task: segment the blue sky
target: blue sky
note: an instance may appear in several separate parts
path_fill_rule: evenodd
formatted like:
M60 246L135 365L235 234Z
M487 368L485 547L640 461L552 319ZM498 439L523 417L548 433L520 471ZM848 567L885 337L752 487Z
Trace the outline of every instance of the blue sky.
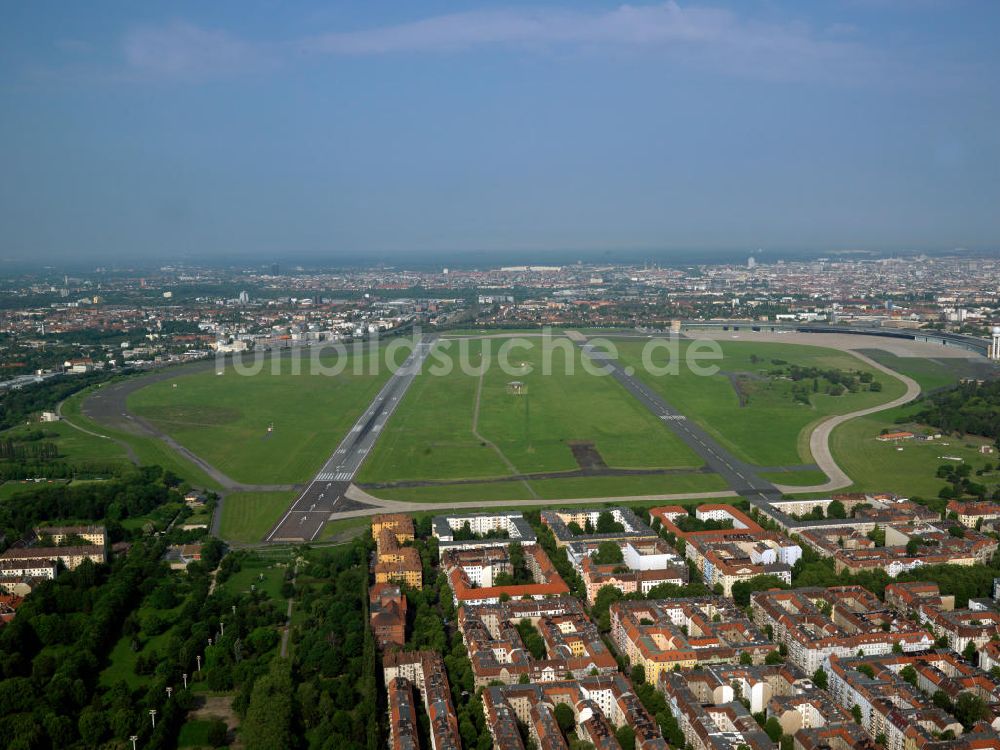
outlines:
M52 262L232 257L369 257L514 251L542 256L549 251L765 249L784 250L998 248L1000 233L1000 5L992 0L871 0L703 2L358 2L72 3L36 1L4 4L0 44L0 260Z

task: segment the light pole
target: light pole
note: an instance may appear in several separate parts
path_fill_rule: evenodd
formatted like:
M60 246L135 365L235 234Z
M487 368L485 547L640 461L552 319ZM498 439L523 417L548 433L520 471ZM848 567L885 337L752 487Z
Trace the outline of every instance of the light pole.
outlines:
M187 682L188 678L188 674L184 673L182 676L184 684L184 688L187 689L188 685Z
M151 717L152 724L152 728L155 729L155 716L158 710L154 709L149 709L149 713Z
M236 604L232 605L232 612L234 616L236 613Z
M172 697L173 688L169 685L166 689L168 700Z
M220 621L220 635L223 636L224 636L224 622Z
M135 735L131 735L129 739L131 740L133 750L136 750L136 743L139 737Z
M197 655L196 657L198 670L200 673L201 669L201 655Z

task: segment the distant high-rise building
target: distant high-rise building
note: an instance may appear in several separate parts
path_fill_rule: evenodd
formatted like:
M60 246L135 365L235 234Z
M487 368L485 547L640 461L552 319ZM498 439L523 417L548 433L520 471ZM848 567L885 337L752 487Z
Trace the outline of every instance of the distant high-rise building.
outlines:
M990 359L996 360L1000 360L1000 326L993 326L991 332Z
M753 269L755 268L757 264L756 260L754 256L750 256L747 261L747 268L749 269Z
M271 266L271 274L272 276L276 276L280 274L280 270L279 265L278 263L272 263Z
M249 297L248 292L244 290L240 292L239 297L239 302L244 305L249 302Z

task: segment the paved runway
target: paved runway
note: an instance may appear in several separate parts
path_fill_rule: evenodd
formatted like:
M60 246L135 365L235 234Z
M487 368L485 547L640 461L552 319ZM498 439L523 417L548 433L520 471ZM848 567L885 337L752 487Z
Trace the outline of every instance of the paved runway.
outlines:
M722 476L735 492L759 506L782 495L775 485L757 475L758 468L739 460L699 426L666 402L663 398L635 377L631 367L624 367L599 348L594 348L589 342L577 340L583 350L596 364L610 368L611 375L632 395L651 412L658 417L715 472Z
M315 539L332 513L365 508L365 504L346 498L345 493L355 475L375 444L381 430L405 394L433 346L434 337L425 335L405 362L389 379L366 410L357 421L316 476L281 519L266 536L264 541L273 543L310 541Z

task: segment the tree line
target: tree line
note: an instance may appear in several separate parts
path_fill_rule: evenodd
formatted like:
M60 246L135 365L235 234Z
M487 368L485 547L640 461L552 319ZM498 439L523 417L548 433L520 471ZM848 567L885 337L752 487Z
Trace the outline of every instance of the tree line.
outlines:
M916 417L920 421L938 428L944 432L979 435L993 439L1000 445L1000 379L986 382L969 381L949 389L929 394L922 399Z
M94 372L77 375L64 375L49 378L40 383L30 384L17 389L9 389L0 393L0 431L23 423L30 417L42 411L54 409L59 402L93 384L107 380L112 376L108 373Z
M0 504L0 528L10 543L27 534L40 522L73 519L82 521L105 522L113 539L125 537L125 533L120 524L121 520L144 515L166 502L181 502L182 498L177 490L179 479L157 466L129 467L122 468L120 475L108 481L79 484L41 484L16 495L16 502L8 501Z
M373 545L370 535L364 535L348 545L308 552L298 575L305 582L297 584L295 608L305 615L294 631L294 656L291 670L297 687L288 693L293 698L290 712L273 715L262 709L258 720L248 724L244 731L247 749L282 747L316 750L375 750L379 747L380 720L378 676L381 671L372 634L368 625L368 557ZM297 744L270 744L272 739L283 736L289 726L300 728L303 741ZM281 673L272 677L272 682L285 684L285 675ZM249 716L254 712L255 696L251 698Z

